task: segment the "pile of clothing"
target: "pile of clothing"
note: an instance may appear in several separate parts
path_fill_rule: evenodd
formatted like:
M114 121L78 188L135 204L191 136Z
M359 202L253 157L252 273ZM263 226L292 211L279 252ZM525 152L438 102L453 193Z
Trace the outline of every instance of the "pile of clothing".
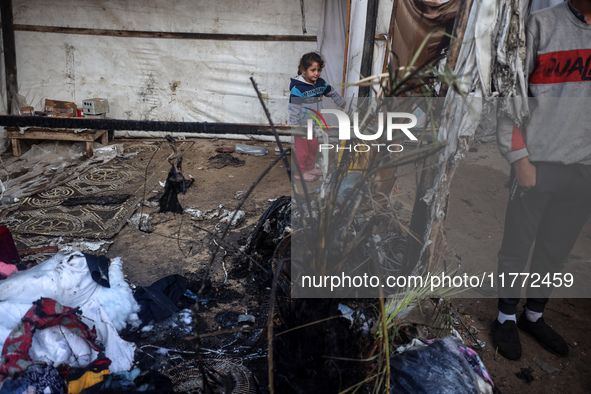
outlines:
M64 376L76 369L86 371L79 376L86 376L86 372L99 373L100 379L89 383L105 382L102 375L120 373L129 374L133 365L135 345L122 339L118 332L127 327L138 327L141 321L138 316L140 307L122 273L122 261L118 258L111 259L77 252L61 253L27 270L14 272L0 282L0 345L2 349L0 369L0 393L39 392L80 392L81 390L67 389L70 384ZM132 381L127 384L128 388L136 385ZM59 373L53 366L61 368ZM94 371L101 366L100 372Z

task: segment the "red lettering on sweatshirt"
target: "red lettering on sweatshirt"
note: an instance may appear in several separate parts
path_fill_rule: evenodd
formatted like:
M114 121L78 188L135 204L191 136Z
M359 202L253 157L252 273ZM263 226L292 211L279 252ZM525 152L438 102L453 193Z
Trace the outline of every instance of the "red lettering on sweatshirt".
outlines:
M530 84L551 84L573 82L591 81L591 49L579 49L576 50L553 52L538 55L537 60L537 65L530 77Z
M511 151L515 151L526 148L526 144L525 144L522 132L518 127L517 125L514 125L512 132L511 141Z

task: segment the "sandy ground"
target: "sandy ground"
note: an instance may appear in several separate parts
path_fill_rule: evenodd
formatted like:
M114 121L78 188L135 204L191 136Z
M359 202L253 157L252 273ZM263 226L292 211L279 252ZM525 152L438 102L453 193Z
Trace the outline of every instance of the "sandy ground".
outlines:
M495 354L488 329L496 314L496 301L494 292L485 291L466 297L451 300L465 323L477 329L476 337L487 344L480 355L501 393L553 393L561 391L572 393L591 393L591 381L588 377L591 372L591 299L554 299L548 304L546 319L569 342L570 356L563 358L554 356L544 350L531 338L522 333L523 357L518 361L509 361ZM447 227L449 245L444 264L470 274L488 271L496 267L496 255L501 242L505 208L508 194L507 184L509 167L492 144L478 145L477 151L467 153L452 182ZM190 215L156 214L157 208L144 207L143 212L152 213L153 233L144 233L127 224L114 239L107 252L108 257L122 257L124 270L130 283L140 286L148 285L169 274L179 274L198 280L204 277L210 252L216 245L210 233L217 234L218 217L207 220L195 220ZM202 329L211 330L224 327L224 316L248 312L255 315L258 323L264 323L265 305L260 305L269 292L264 287L255 296L251 281L257 280L254 275L232 275L232 259L223 257L236 253L235 248L243 244L264 211L272 204L272 200L292 192L282 163L278 163L257 186L243 207L245 218L233 228L228 240L231 245L222 249L211 270L212 290L218 301L197 318ZM268 147L272 154L260 157L236 154L246 163L240 167L208 168L208 158L215 155L217 147L233 147L236 141L195 139L190 149L186 150L183 163L183 174L194 176L195 182L180 199L182 207L202 210L235 210L241 196L276 157L271 143L255 142L250 144ZM569 258L567 269L585 279L591 257L591 222L587 224ZM401 192L395 196L406 207L413 207L415 175L411 167L400 168L396 188ZM516 376L527 368L534 379L528 383ZM157 195L158 185L148 185L146 199ZM557 369L550 373L539 366L545 362ZM131 144L138 141L117 140L116 143ZM166 171L162 172L161 181L166 180Z
M485 291L471 297L451 300L467 326L474 326L478 331L477 338L487 343L481 355L498 389L502 392L554 393L568 388L569 393L591 393L591 383L588 377L591 370L591 299L553 299L548 305L546 319L568 342L571 354L565 358L555 356L542 349L532 338L522 333L523 357L518 361L508 361L494 352L489 327L496 314L496 301L494 291ZM451 267L459 266L460 272L475 273L489 271L496 267L496 254L501 243L505 209L508 193L509 166L498 153L495 143L478 145L477 152L468 152L453 179L447 226L449 249L444 263ZM141 233L127 225L117 237L107 253L109 257L120 256L126 261L125 270L130 282L139 285L146 285L167 274L202 275L212 245L210 236L194 226L202 226L211 230L216 221L196 221L170 213L155 215L153 222L156 231L150 234ZM226 209L233 209L239 202L235 197L237 192L246 191L264 169L275 159L274 155L259 157L239 155L247 164L242 167L227 167L220 169L207 169L207 158L216 154L215 148L219 146L233 146L233 141L218 141L198 140L191 152L187 152L183 166L185 174L191 174L196 182L181 199L183 208L216 209L222 203ZM283 165L277 164L257 187L244 207L246 218L233 233L235 243L243 242L266 208L271 204L270 200L291 193ZM571 254L567 270L583 273L591 260L591 224L588 223ZM213 287L220 292L244 292L250 279L229 279L226 283L224 270L232 270L217 261L212 270ZM401 193L396 196L406 206L413 206L415 175L411 168L401 168L396 187ZM229 310L256 310L257 299L247 296L234 298L209 312L214 316ZM528 383L516 376L525 369L529 370L534 380ZM546 363L557 369L549 374L541 366ZM215 317L209 317L207 327L215 329ZM263 146L273 148L273 144L257 143Z
M558 392L581 393L591 393L590 365L591 359L591 316L591 300L580 298L561 298L549 300L544 318L569 343L569 357L555 356L541 348L533 338L523 333L519 333L524 351L520 361L509 361L496 354L492 346L489 325L496 315L496 299L490 297L490 292L484 292L487 298L455 299L454 303L469 325L473 325L481 332L476 336L487 344L482 358L498 388L504 393L554 393ZM447 227L450 250L446 259L451 264L457 264L456 254L461 257L461 272L473 273L490 271L497 263L496 255L501 244L505 210L509 190L506 186L509 176L509 166L499 154L494 143L478 146L478 152L469 152L453 180ZM571 253L564 271L572 273L575 279L588 283L588 268L591 261L591 223L588 221ZM534 380L528 383L515 376L525 368L530 370ZM548 373L541 366L544 362L556 368L556 372Z
M488 329L496 314L496 301L493 290L467 298L454 299L453 303L468 326L474 326L478 331L477 338L487 343L481 356L500 392L508 393L520 392L553 393L565 387L572 393L591 392L591 384L586 377L591 371L590 363L591 341L589 334L591 324L589 299L555 299L549 303L546 318L566 339L570 348L570 356L566 358L554 356L543 349L531 338L522 333L523 355L520 361L509 361L495 354ZM475 273L491 271L496 265L496 254L501 243L505 209L508 193L509 167L492 143L478 146L477 152L468 152L453 179L447 226L449 246L445 264L451 267L459 265L460 272ZM136 284L147 284L166 273L188 273L201 272L208 250L205 234L199 234L190 241L179 242L159 235L159 232L189 234L187 230L194 222L187 220L183 222L172 213L156 225L155 233L147 235L126 227L110 248L108 255L134 256L126 266L129 279ZM229 209L239 203L234 198L236 191L245 191L274 157L239 156L247 161L244 167L227 167L217 170L207 170L206 158L215 153L213 148L218 145L233 145L226 141L198 141L193 155L189 155L184 163L185 173L194 175L196 182L181 202L184 207L194 207L204 210L216 208L222 203ZM282 165L277 165L255 190L245 208L247 215L242 227L242 235L246 236L260 215L270 204L269 200L291 192ZM567 270L583 273L591 258L591 224L587 224L571 254ZM415 175L412 168L401 168L396 188L401 192L395 197L407 206L413 206ZM230 280L224 288L241 292L244 288L239 280ZM516 377L524 368L530 370L534 380L528 383ZM239 301L221 308L252 307L246 299ZM222 269L214 266L214 281L222 282ZM557 368L556 372L548 373L539 365L545 363ZM153 257L163 255L165 250L165 261ZM194 245L192 252L187 252L190 244Z

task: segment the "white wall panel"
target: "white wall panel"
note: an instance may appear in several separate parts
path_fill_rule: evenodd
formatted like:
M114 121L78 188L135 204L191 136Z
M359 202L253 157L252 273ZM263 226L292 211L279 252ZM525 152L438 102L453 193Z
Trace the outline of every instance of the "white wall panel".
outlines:
M106 29L175 32L245 34L302 34L300 0L171 0L59 0L13 0L14 23L49 26ZM305 0L307 34L315 35L323 2L318 0Z

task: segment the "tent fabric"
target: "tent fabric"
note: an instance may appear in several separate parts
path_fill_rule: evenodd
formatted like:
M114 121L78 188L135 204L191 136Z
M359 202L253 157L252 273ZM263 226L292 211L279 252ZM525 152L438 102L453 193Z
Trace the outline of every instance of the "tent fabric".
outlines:
M253 77L266 97L266 103L276 124L287 123L287 103L282 99L288 97L289 78L296 72L300 54L316 50L315 35L324 2L304 1L304 7L308 41L148 38L100 35L68 34L15 30L19 91L28 104L41 111L45 99L73 101L81 108L83 99L98 97L108 98L111 118L170 121L239 123L268 123L249 78ZM133 31L246 35L302 35L302 14L299 1L260 0L201 2L178 0L172 5L156 0L129 3L113 0L90 1L70 0L54 5L42 0L32 0L25 2L15 2L13 9L15 25L24 25Z
M349 37L347 61L347 67L345 75L345 83L350 84L354 83L360 79L360 74L366 19L368 0L351 0L351 6L349 26ZM345 86L344 97L348 98L355 97L359 97L358 92L359 90L358 86Z
M392 40L391 45L398 63L396 67L409 66L415 54L419 49L426 37L431 33L423 51L419 55L414 65L418 66L438 55L446 42L448 42L443 33L451 33L460 0L451 0L446 3L429 0L410 0L397 2Z
M122 31L122 36L39 32L16 29L15 34L19 92L26 104L43 111L44 99L74 101L80 108L82 100L93 97L108 98L110 118L125 119L200 122L244 123L268 123L249 78L255 78L275 124L287 123L288 80L297 70L299 58L306 52L320 50L327 60L326 78L334 85L342 83L346 28L347 0L303 1L307 32L302 35L302 11L298 1L248 0L237 3L229 0L201 3L185 0L175 1L173 6L154 0L148 0L131 5L115 0L104 0L89 3L81 0L68 0L55 7L42 0L14 3L14 24L39 28L73 28ZM367 11L367 0L352 0L346 84L359 80ZM223 34L233 35L308 36L308 40L283 40L197 39L125 37L125 32L145 32ZM388 35L393 0L381 0L379 5L376 35L384 37ZM378 39L374 45L373 74L382 72L387 41ZM357 86L346 87L345 97L357 96ZM0 101L0 111L6 110L6 103Z
M340 85L343 79L343 70L345 51L346 30L347 26L346 20L347 14L347 0L324 0L324 6L317 31L317 50L325 60L326 64L322 76L330 84L335 87L339 94L343 93Z

